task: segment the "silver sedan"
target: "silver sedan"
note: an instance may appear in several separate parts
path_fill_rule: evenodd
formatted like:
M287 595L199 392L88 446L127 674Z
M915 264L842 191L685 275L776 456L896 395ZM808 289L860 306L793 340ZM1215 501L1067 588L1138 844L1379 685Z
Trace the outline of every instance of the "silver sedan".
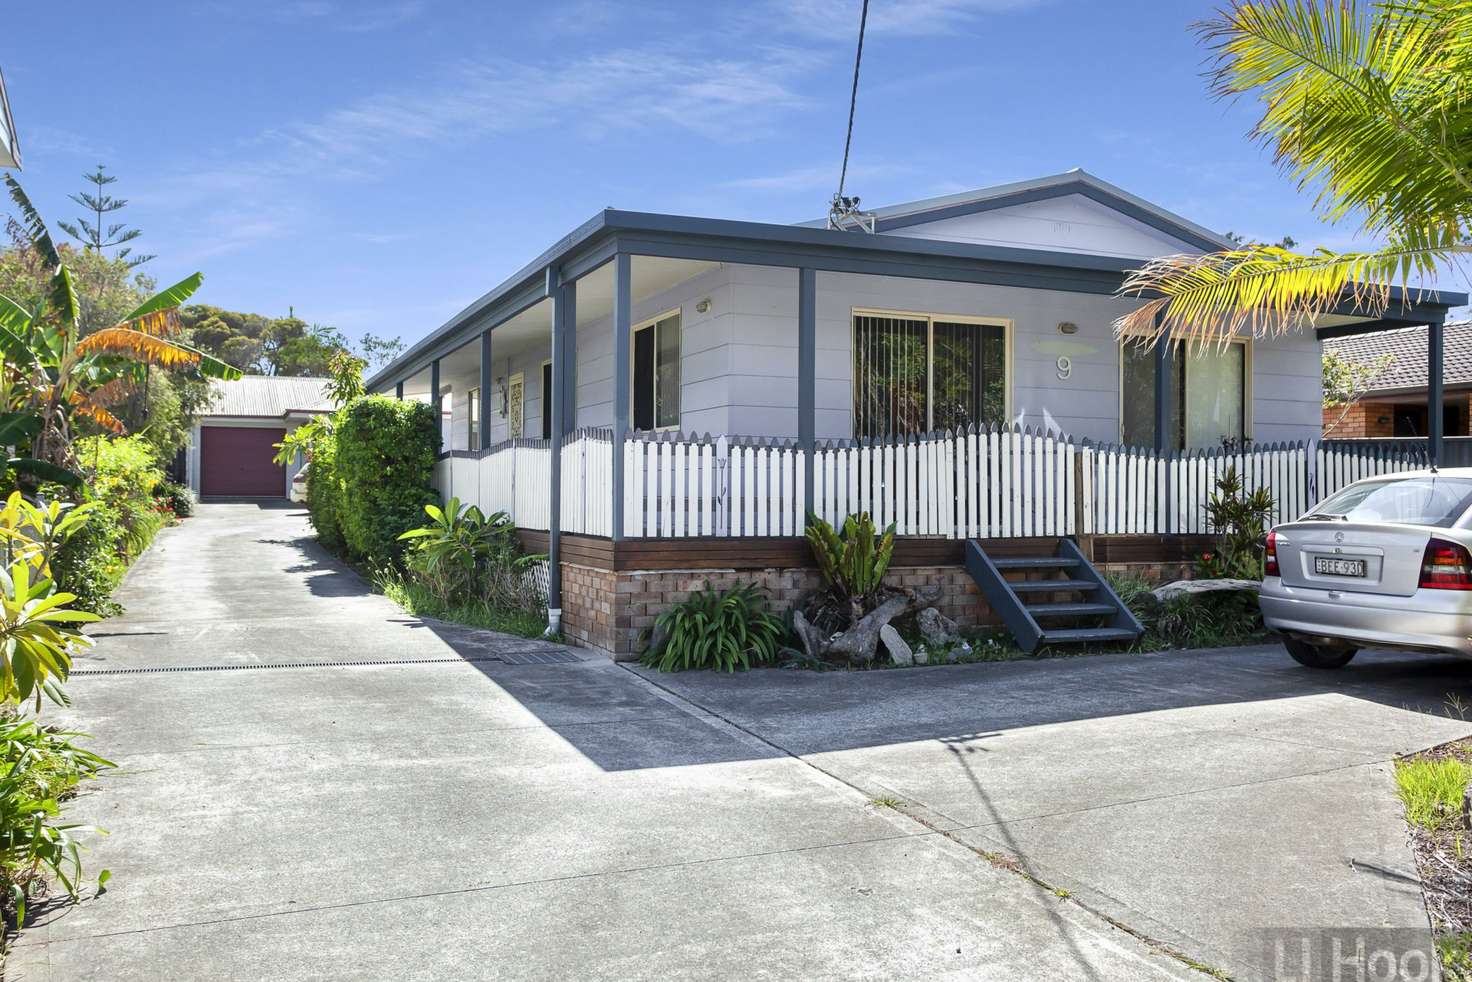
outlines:
M1346 487L1295 521L1274 527L1267 537L1265 571L1259 600L1266 625L1284 635L1286 651L1301 664L1316 668L1341 668L1361 647L1382 647L1472 656L1472 469L1444 469L1368 478Z

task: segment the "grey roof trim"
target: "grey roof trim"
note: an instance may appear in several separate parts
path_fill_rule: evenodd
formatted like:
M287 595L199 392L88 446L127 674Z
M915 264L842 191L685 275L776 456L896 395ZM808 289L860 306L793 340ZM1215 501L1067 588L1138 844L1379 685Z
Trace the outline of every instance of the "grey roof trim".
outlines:
M0 167L21 168L21 156L18 136L7 95L3 72L0 72L0 131L3 131L4 145L0 147Z
M1086 293L1111 293L1119 288L1125 272L1142 264L1136 259L830 230L821 228L606 209L573 231L487 294L475 301L371 377L367 388L379 392L420 371L433 360L464 344L473 334L490 329L545 298L546 267L561 267L567 282L607 262L615 252L702 260L984 283ZM1404 323L1468 302L1463 294L1411 292ZM1401 290L1392 290L1392 300L1401 301Z
M1079 194L1122 213L1142 223L1206 251L1233 248L1233 243L1221 235L1078 168L1064 173L875 209L876 231L881 232L1073 194ZM803 227L826 227L826 219L802 223Z

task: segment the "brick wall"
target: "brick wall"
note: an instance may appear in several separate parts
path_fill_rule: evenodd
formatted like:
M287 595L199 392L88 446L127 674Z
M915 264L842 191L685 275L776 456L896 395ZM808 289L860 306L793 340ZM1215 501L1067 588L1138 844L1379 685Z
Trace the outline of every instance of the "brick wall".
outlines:
M708 580L715 589L726 589L740 582L757 582L772 598L775 609L784 610L822 584L816 569L608 571L563 563L562 633L570 642L620 660L636 659L639 635L652 626L657 615L703 588ZM887 584L917 588L941 586L941 597L936 606L942 613L965 626L997 622L968 573L960 566L893 567L886 576ZM1190 577L1190 564L1142 563L1134 564L1099 564L1100 571L1161 582Z
M1394 420L1393 406L1388 403L1361 401L1346 409L1342 407L1325 407L1323 411L1324 436L1343 439L1392 437L1394 433Z

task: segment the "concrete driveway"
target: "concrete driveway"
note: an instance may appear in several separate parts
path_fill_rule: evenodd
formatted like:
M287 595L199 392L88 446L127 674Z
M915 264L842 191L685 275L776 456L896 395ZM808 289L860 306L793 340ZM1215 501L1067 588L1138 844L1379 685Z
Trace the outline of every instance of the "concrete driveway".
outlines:
M109 828L87 859L115 873L105 895L47 911L10 954L7 978L18 980L814 978L1203 979L1191 962L1242 978L1261 977L1265 929L1337 926L1426 928L1388 772L1390 756L1472 731L1443 708L1448 692L1472 702L1458 662L1369 656L1340 675L1309 674L1270 649L859 673L660 676L583 658L570 649L426 623L407 617L316 548L298 511L219 503L160 537L124 588L129 615L101 626L99 644L69 685L75 708L52 716L95 733L95 747L124 765L77 801L72 816Z

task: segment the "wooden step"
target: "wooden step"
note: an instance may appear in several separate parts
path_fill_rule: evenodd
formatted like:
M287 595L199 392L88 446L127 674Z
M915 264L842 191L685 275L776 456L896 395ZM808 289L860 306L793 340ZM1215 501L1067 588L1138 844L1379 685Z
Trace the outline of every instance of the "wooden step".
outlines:
M1016 593L1053 592L1093 592L1099 589L1099 585L1093 581L1065 579L1049 579L1043 580L1008 581L1007 585Z
M1102 603L1076 602L1078 603L1052 603L1026 604L1025 608L1033 617L1048 616L1081 616L1106 615L1115 613L1116 609L1112 604Z
M1007 557L993 559L994 565L1001 570L1060 569L1070 569L1079 566L1077 560L1064 557Z
M1133 630L1121 628L1083 628L1079 629L1043 630L1041 637L1041 644L1071 644L1122 641L1135 641L1139 635Z

